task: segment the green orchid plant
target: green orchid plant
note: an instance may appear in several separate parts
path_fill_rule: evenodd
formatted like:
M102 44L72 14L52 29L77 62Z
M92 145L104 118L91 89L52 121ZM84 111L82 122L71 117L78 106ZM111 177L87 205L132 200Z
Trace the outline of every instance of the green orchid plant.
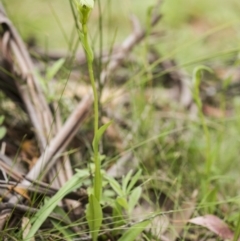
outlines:
M107 123L99 128L99 123L98 125L99 118L98 95L97 89L94 77L93 66L93 62L94 58L92 49L89 43L88 36L88 31L87 24L90 14L90 13L94 6L94 0L74 0L77 10L81 26L81 30L79 32L79 36L84 49L86 54L88 66L89 75L93 92L94 102L94 137L92 145L93 149L94 156L93 158L95 166L93 185L93 191L89 195L89 203L86 212L86 216L93 240L97 240L97 238L102 222L102 209L100 205L101 198L102 192L102 183L101 164L101 160L99 152L99 143L102 136L107 128L111 123Z

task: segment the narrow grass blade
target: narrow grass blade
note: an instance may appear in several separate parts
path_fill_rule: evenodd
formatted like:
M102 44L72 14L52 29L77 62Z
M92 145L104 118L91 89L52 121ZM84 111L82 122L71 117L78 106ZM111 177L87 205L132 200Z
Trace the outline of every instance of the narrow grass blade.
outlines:
M138 202L142 193L142 188L140 187L136 187L132 192L129 197L129 212L131 212L134 208Z
M35 220L25 240L26 241L31 239L36 233L43 223L48 217L55 208L59 202L61 200L62 200L65 195L73 191L82 185L82 183L83 179L87 177L86 173L82 173L78 172L53 196L50 200L45 203L41 209L37 212L33 218Z
M46 80L49 81L56 75L63 65L65 61L66 60L62 58L60 59L53 64L53 66L50 66L52 67L48 69L46 75Z
M120 185L114 178L109 176L106 176L103 178L107 179L107 180L114 191L120 196L124 196L124 193Z
M126 176L126 177L123 178L122 183L122 189L125 194L127 191L127 186L129 182L131 177L132 177L133 170L130 170Z
M237 225L235 229L233 241L239 241L240 239L240 213L239 215Z
M142 173L142 172L141 168L132 178L127 188L127 193L129 193L132 189L139 179Z
M118 241L132 241L136 240L137 236L149 225L151 221L149 220L145 221L144 221L136 224L129 228Z
M63 236L66 241L73 241L74 239L75 234L71 231L65 227L63 226L62 225L62 224L54 220L51 220L51 222L56 230L58 230Z

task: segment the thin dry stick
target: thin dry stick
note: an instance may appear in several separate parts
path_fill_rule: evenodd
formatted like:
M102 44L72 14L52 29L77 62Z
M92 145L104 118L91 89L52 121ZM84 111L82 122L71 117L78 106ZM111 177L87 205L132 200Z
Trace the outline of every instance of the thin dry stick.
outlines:
M45 153L45 149L48 144L48 139L52 139L55 134L59 131L54 121L47 102L43 94L33 69L33 64L25 47L20 37L11 22L7 17L3 8L0 4L0 23L4 26L3 41L2 48L3 58L7 61L12 64L12 70L14 69L18 71L21 78L14 78L12 82L16 87L20 95L26 109L28 113L36 134L41 152L41 153ZM63 160L61 165L64 170L71 168L70 162L65 163ZM52 171L54 178L56 178L58 174L55 170ZM26 81L21 81L22 83L17 79L23 79ZM61 180L66 183L67 178ZM62 187L59 185L55 187ZM16 61L11 61L13 59ZM13 54L14 58L12 58Z
M43 138L39 133L47 133L43 121L43 114L47 113L49 121L52 122L53 119L49 108L45 98L42 92L37 79L34 73L34 68L32 62L25 46L23 42L11 22L7 17L3 7L0 3L0 22L2 25L4 30L3 39L5 39L5 44L3 45L7 47L1 52L4 54L3 58L10 63L16 65L11 69L16 69L17 65L20 72L21 78L27 81L22 85L27 84L28 97L33 103L33 108L31 111L27 109L29 113L29 115L34 127L38 132L36 135L38 139L41 150L45 150L44 149L47 143L47 137ZM11 55L13 54L15 57L15 63L12 63ZM14 78L15 85L20 86L20 84ZM18 89L19 94L21 95L21 91L22 90Z
M27 180L28 179L37 179L35 178L42 179L48 172L55 163L57 159L65 148L69 143L75 135L78 130L79 125L83 122L89 111L92 103L92 96L88 94L82 101L68 119L60 131L47 147L44 153L42 154L28 174L25 176L28 177L21 182L22 185L30 186L31 182ZM9 201L12 203L16 203L19 199L14 197Z

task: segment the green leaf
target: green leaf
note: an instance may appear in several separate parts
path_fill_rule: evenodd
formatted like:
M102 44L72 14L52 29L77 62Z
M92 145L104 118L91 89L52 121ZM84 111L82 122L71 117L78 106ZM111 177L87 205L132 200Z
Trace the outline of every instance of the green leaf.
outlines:
M130 182L127 188L127 193L129 193L132 189L139 179L142 173L142 172L141 168L133 177Z
M149 225L151 221L149 220L145 221L144 221L136 224L129 228L118 241L132 241L136 240L137 236Z
M5 118L3 115L0 115L0 125L2 125Z
M92 142L94 152L98 150L98 146L101 138L104 133L109 126L111 125L112 121L109 122L100 127L97 131L96 135L94 136L93 143Z
M113 190L120 196L124 196L124 192L123 192L119 183L112 177L108 176L104 176L108 181Z
M78 188L82 185L83 179L87 177L86 173L80 174L82 173L76 173L70 180L66 182L62 188L49 200L45 203L39 211L34 215L33 219L35 220L26 238L25 237L25 241L29 240L34 236L41 226L58 204L60 200L62 200L66 194L70 193Z
M52 80L52 79L57 73L61 68L63 65L65 61L65 60L66 59L62 58L58 60L47 70L46 76L46 80L48 81Z
M7 131L5 127L3 126L1 126L0 129L0 139L1 139L5 136ZM2 125L4 121L5 117L2 115L0 115L0 125Z
M89 199L89 203L87 206L86 213L86 217L89 227L93 241L96 241L98 236L99 231L102 223L103 218L102 209L99 202L98 201L94 196L93 194L90 194Z
M0 129L0 139L1 139L5 136L7 131L5 127L1 126Z
M37 77L39 81L40 86L45 94L48 95L49 89L48 90L48 85L45 77L44 79L38 71L34 71L34 73Z
M126 194L127 190L127 186L129 182L133 172L133 170L130 170L126 176L126 177L123 178L122 185L122 189L125 194Z
M138 202L141 196L142 192L142 188L140 187L136 187L132 192L129 197L129 204L128 202L129 208L129 212L131 212Z
M202 200L202 203L206 203L210 204L208 205L203 209L208 213L210 214L214 213L216 209L216 205L210 205L211 203L213 204L217 202L217 196L218 192L217 188L215 188L213 189L208 191L205 195Z
M90 176L89 170L85 169L80 170L82 169L75 169L75 170L78 174L80 176L85 177Z
M126 199L123 197L117 197L117 200L116 200L118 204L124 208L124 209L128 210L129 206L128 208L128 203Z

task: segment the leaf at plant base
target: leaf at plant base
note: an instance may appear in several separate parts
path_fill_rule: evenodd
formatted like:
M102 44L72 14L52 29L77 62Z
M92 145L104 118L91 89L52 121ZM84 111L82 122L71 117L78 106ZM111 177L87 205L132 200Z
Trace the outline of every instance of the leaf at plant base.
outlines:
M220 237L224 239L228 239L232 240L234 236L233 232L230 229L226 223L216 216L214 215L204 215L206 216L201 216L190 219L188 222L194 224L199 225L208 229L219 236Z
M120 196L124 196L124 192L123 192L121 187L119 183L113 178L109 176L105 175L104 178L107 179L107 180L114 191Z
M1 126L0 129L0 139L1 139L5 136L7 131L5 127Z
M128 207L128 203L126 199L127 198L121 197L117 197L117 200L116 200L119 205L125 209L128 210L129 206Z
M98 150L98 148L99 142L102 136L108 127L110 125L111 125L112 122L111 121L107 123L100 127L97 131L96 135L94 136L93 143L92 142L94 152Z
M94 196L93 194L90 194L89 199L89 203L87 206L86 213L86 217L89 227L93 241L96 241L98 236L99 231L101 226L103 217L102 210L102 209L99 202L98 201Z
M48 217L57 205L59 202L61 200L69 193L75 190L82 185L82 181L87 177L88 177L88 174L84 173L75 173L77 174L73 175L71 179L67 181L61 189L51 198L47 201L37 213L33 216L33 220L35 220L25 240L26 241L31 239L39 229L43 223Z
M125 194L127 191L127 186L129 182L133 172L133 170L131 170L127 173L126 177L123 178L122 183L122 189Z
M149 220L145 221L144 221L136 224L127 229L127 230L118 241L132 241L136 240L137 236L149 225L151 221Z
M2 125L5 118L3 115L0 115L0 125Z
M56 75L63 65L65 61L65 60L66 59L62 58L58 60L47 70L46 76L46 80L48 81L52 80L52 78Z
M140 187L136 187L132 192L129 197L129 212L131 212L138 202L142 193L142 188Z
M127 188L127 193L129 193L132 189L139 179L142 173L142 172L141 168L132 178Z

